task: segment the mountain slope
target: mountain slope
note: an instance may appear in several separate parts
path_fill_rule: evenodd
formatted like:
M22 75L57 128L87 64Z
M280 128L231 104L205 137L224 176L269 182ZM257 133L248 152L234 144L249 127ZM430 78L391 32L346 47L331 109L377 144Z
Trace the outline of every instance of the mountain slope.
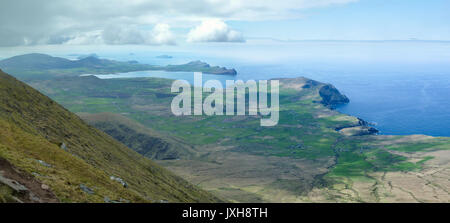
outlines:
M193 154L193 147L178 139L160 134L124 116L117 114L105 112L105 113L90 114L86 113L82 113L78 114L81 118L91 125L101 130L140 154L151 159L160 160L166 160L183 159L191 157Z
M163 200L171 202L215 202L220 200L212 195L197 188L162 168L123 145L104 133L86 124L77 116L62 107L58 104L27 85L0 71L0 157L6 160L19 171L35 177L38 182L45 184L41 187L53 192L60 202L92 202L115 201L148 202L157 202ZM126 187L109 177L121 178L126 183ZM0 193L0 198L8 196L3 188ZM0 183L1 188L5 187L5 183ZM1 170L0 175L7 175Z

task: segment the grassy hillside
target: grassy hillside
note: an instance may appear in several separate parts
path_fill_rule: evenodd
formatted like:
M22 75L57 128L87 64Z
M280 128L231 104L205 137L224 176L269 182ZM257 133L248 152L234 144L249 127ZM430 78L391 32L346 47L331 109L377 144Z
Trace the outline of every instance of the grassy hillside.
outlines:
M123 145L104 133L86 124L77 116L62 107L58 104L27 85L0 71L0 157L12 165L22 174L33 177L45 186L41 187L54 193L59 201L66 202L101 202L105 201L156 202L164 201L175 202L209 202L220 201L216 197L190 184ZM6 201L15 194L2 184L0 192L0 200ZM116 181L110 179L111 176L122 178L126 182L127 188ZM35 190L33 194L38 194L39 190Z
M192 147L179 139L169 136L165 136L121 115L112 113L104 112L106 113L95 113L97 114L82 113L78 114L81 118L91 125L101 130L140 154L151 159L160 160L171 160L183 158L184 159L191 157L193 155L194 151Z

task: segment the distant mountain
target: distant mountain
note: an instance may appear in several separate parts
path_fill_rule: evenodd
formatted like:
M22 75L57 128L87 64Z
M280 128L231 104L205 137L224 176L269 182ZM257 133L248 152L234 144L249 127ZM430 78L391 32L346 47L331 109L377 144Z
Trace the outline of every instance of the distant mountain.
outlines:
M193 61L186 64L178 65L170 65L166 66L164 70L171 71L193 71L207 73L211 74L228 75L236 75L237 73L235 69L228 69L224 67L215 66L211 66L208 64L204 62L200 61Z
M32 54L27 54L13 57L0 61L0 67L7 69L60 69L83 68L94 68L104 66L117 65L126 64L125 62L121 62L98 58L98 56L94 55L84 56L80 56L78 60L71 60L63 58L50 56L50 55L34 53Z
M167 202L216 202L220 200L212 195L192 185L125 146L106 134L88 125L77 116L42 94L0 70L0 169L0 202ZM28 57L45 57L41 55L29 55ZM47 58L47 61L59 59Z
M158 55L160 56L156 56L156 58L163 59L170 59L174 57L167 55Z
M8 69L57 69L72 68L76 66L73 61L63 58L48 56L50 55L35 53L27 54L13 57L6 59L0 61L0 67Z
M7 72L24 81L35 79L47 79L64 76L77 76L83 74L100 74L117 73L137 71L152 70L178 71L193 72L200 72L223 75L235 75L237 74L236 70L215 66L213 67L206 63L198 61L191 62L187 64L177 65L160 66L144 64L141 64L136 61L132 61L124 62L105 59L101 59L96 55L90 55L81 57L77 60L71 60L63 58L50 56L45 54L32 53L13 57L6 59L0 61L0 68Z
M79 59L83 59L89 57L94 57L98 58L98 55L94 53L86 55L80 55L76 58Z

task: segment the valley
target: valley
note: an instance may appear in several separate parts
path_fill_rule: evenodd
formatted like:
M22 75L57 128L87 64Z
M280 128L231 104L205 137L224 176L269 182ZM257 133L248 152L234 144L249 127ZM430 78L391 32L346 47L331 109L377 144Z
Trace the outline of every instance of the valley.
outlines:
M449 202L448 182L450 171L450 139L445 137L432 137L420 135L402 136L376 135L376 131L364 121L355 117L340 113L332 108L339 103L346 103L350 100L340 93L334 86L302 77L280 79L280 119L278 125L270 127L261 127L259 116L174 116L170 109L171 100L176 94L169 91L173 80L161 78L128 78L100 79L94 76L79 76L77 72L66 70L72 75L58 75L52 78L40 79L38 75L26 81L29 85L48 96L93 126L108 134L145 157L168 169L193 184L225 200L235 202ZM120 176L126 175L122 167L115 171L122 171Z

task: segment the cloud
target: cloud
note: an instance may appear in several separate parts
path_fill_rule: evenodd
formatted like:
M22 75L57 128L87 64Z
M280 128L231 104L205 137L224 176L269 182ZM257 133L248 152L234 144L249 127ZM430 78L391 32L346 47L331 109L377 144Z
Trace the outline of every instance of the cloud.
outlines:
M140 29L136 26L111 25L105 28L102 33L101 37L106 44L116 45L131 44L154 45L175 45L176 42L173 34L170 30L170 26L166 24L156 24L152 30L148 30Z
M76 33L70 36L61 37L63 41L62 40L59 44L80 45L86 45L93 44L91 45L98 44L104 44L104 40L102 36L102 30L96 30L94 31L86 32ZM48 44L57 44L59 43L52 42L48 42Z
M68 43L97 44L101 42L108 44L134 43L139 44L174 44L174 37L167 25L179 30L190 29L201 21L215 19L223 21L237 20L242 21L265 20L274 20L300 18L302 15L301 10L308 8L323 7L338 4L345 4L356 0L256 0L193 0L189 1L179 0L98 0L94 1L88 0L42 0L38 1L22 0L0 1L0 46L30 45L37 44L63 44ZM227 40L240 38L234 36L239 34L232 30L221 37ZM125 33L127 30L135 36ZM154 27L150 32L149 27ZM119 27L116 31L113 27Z
M234 30L230 29L226 23L217 19L209 19L202 21L202 23L189 31L187 41L190 42L243 42L245 41L241 33Z
M171 32L170 28L171 27L167 24L159 23L161 24L157 24L153 29L152 33L152 42L153 44L162 45L162 44L167 45L175 45L176 42L174 34Z

